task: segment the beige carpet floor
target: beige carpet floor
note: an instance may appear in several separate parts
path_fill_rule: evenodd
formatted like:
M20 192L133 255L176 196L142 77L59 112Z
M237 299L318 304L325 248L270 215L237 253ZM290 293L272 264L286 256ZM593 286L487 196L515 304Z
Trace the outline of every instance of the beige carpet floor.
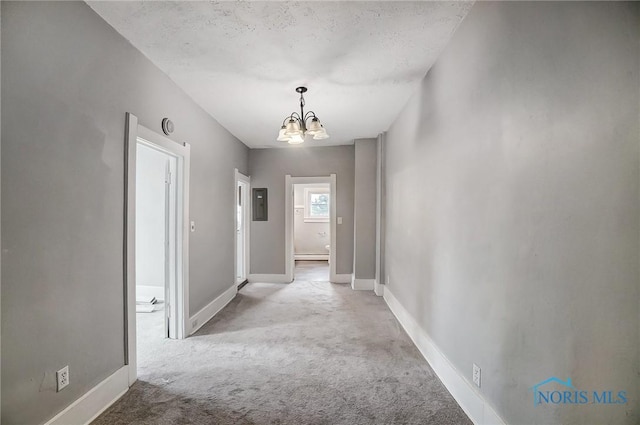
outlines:
M447 424L466 425L472 423L444 387L405 333L382 299L367 291L352 291L348 285L327 283L327 264L307 262L297 265L296 280L291 284L250 283L246 285L231 303L192 337L182 341L162 339L162 313L140 314L139 380L123 397L94 421L93 425L136 424L328 424Z

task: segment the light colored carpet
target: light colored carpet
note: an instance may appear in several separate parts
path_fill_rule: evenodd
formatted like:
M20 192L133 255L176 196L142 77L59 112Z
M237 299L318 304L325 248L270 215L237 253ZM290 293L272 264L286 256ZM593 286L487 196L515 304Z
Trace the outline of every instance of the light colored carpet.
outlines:
M325 269L306 262L297 267L296 280L293 284L274 284L252 283L246 285L232 302L194 336L181 341L163 339L148 331L155 328L162 336L162 322L155 313L143 315L146 321L139 351L139 380L128 393L94 421L93 425L136 424L331 424L472 424L446 390L400 326L381 298L368 291L352 291L349 286L311 279L325 274Z

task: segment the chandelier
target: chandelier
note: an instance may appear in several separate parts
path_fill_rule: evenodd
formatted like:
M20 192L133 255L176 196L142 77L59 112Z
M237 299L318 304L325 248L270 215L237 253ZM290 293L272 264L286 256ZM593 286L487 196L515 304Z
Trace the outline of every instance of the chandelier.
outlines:
M285 118L276 141L287 142L290 144L300 144L304 142L306 134L312 136L314 140L320 140L329 138L329 136L318 118L314 112L310 111L305 114L304 110L305 102L303 95L308 89L305 87L297 87L295 92L300 93L300 114L294 112L289 116Z

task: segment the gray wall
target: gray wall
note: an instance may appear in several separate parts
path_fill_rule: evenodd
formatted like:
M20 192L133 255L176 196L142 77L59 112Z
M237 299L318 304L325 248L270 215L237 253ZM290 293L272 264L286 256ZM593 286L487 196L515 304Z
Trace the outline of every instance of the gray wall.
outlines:
M197 223L197 231L190 235L190 309L194 313L234 283L233 252L228 249L234 239L234 166L247 173L247 148L228 133L141 54L82 2L1 2L2 18L2 191L2 422L7 423L43 423L124 364L123 284L124 123L127 110L139 116L140 123L160 133L161 118L168 116L176 123L174 139L192 144L191 195L191 216ZM55 371L68 364L72 383L60 393L55 393Z
M377 164L377 139L356 139L355 143L354 214L354 274L356 279L374 279L376 272L376 186Z
M301 148L265 149L252 149L249 154L249 167L252 188L268 188L268 222L251 221L251 274L285 274L285 175L289 174L293 177L327 176L333 173L337 175L336 203L337 215L343 217L343 225L337 225L336 270L338 274L351 274L353 264L353 214L354 180L354 146L320 147L305 146Z
M329 253L326 249L326 245L330 245L330 222L313 222L305 221L305 198L304 196L305 188L319 188L330 189L330 184L322 183L314 184L294 184L294 254L315 254L328 255Z
M580 424L638 424L639 371L639 180L639 8L637 3L477 2L388 133L386 143L387 202L386 265L390 280L388 287L454 365L471 383L472 361L483 370L482 394L509 423ZM627 390L630 403L618 406L587 405L534 407L531 386L551 376L571 378L578 389Z
M136 285L165 287L165 283L165 193L166 189L165 180L168 155L139 144L137 148L136 167L136 230L135 234L136 246Z

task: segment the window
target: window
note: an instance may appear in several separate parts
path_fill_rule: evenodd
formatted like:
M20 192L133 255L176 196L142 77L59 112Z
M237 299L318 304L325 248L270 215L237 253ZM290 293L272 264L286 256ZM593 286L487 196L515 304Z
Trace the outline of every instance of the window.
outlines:
M305 198L304 221L307 222L328 222L330 215L330 207L329 203L330 195L328 188L305 188Z

